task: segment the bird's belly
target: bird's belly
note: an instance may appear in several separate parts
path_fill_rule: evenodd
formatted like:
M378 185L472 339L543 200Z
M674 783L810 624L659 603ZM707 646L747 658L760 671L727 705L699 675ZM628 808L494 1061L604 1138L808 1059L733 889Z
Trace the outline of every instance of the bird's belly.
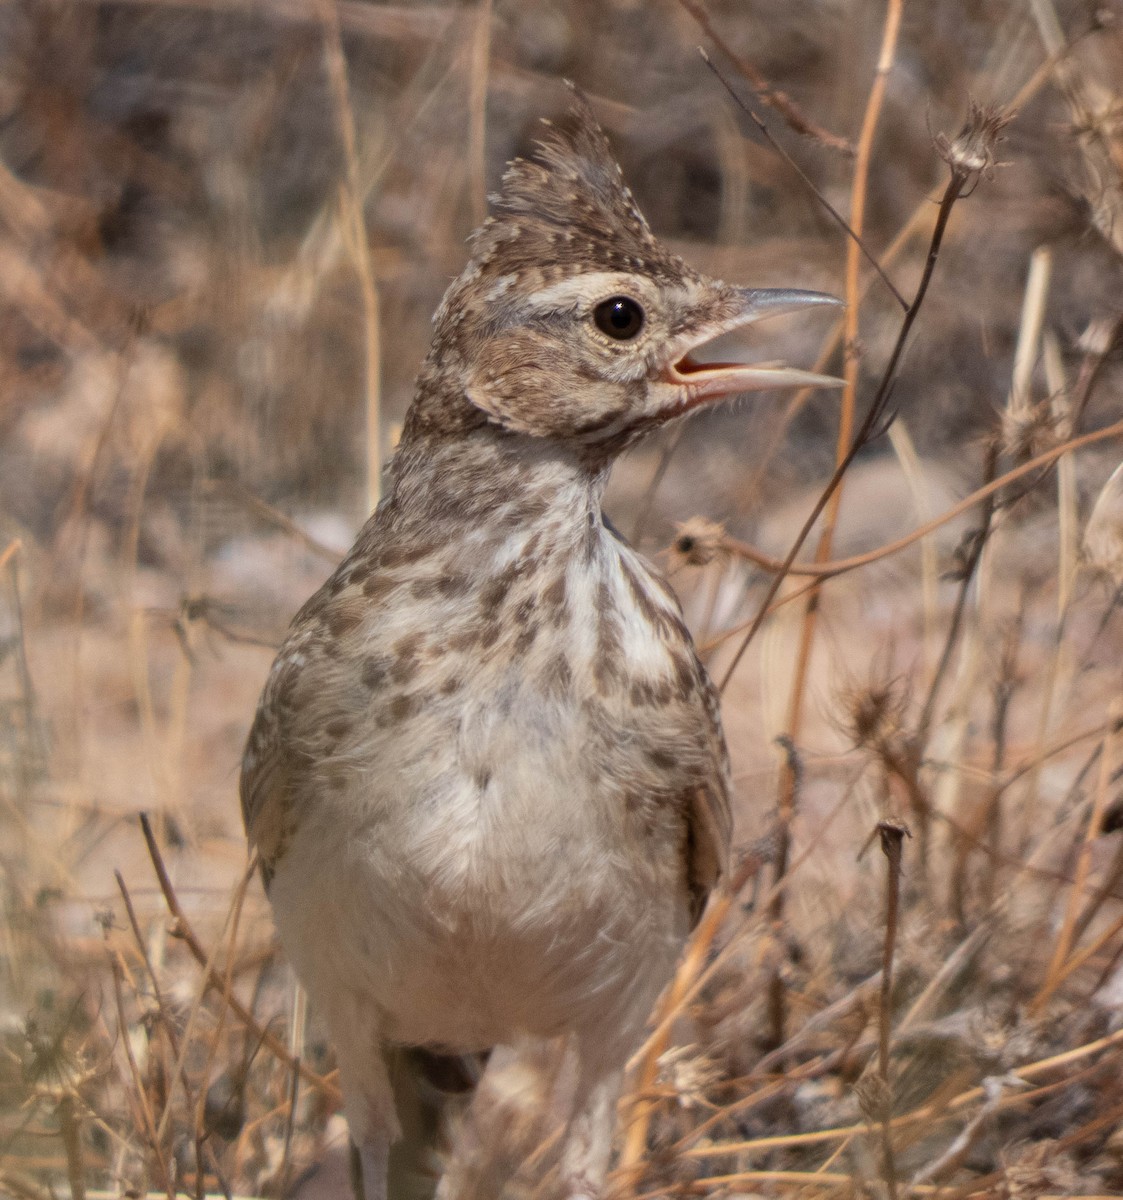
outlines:
M688 926L688 907L678 848L670 843L656 853L640 853L606 790L599 791L568 764L543 764L524 751L495 768L490 777L454 772L427 789L415 789L408 806L376 805L367 810L379 814L365 828L350 822L346 840L337 840L310 900L306 877L289 879L282 861L270 892L283 940L301 976L315 994L317 979L339 981L382 1012L384 1036L402 1042L471 1050L507 1041L520 1032L548 1035L570 1028L604 1036L606 1043L635 1035L671 971ZM324 831L305 823L296 838L324 842ZM309 851L294 844L288 860L308 863Z

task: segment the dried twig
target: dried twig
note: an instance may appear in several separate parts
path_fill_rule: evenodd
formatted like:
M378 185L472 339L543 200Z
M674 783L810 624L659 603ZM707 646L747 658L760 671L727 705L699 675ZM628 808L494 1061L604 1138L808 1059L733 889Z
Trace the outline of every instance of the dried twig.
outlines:
M886 411L902 354L929 287L953 206L973 182L993 164L993 145L1010 115L978 110L954 144L946 140L940 145L951 172L940 203L923 273L909 310L905 315L887 365L866 416L804 524L760 604L758 611L720 681L719 690L724 690L748 647L767 615L769 606L776 595L787 573L819 517L823 513L857 454L879 430Z
M220 993L224 992L225 980L208 966L210 957L194 932L177 898L146 813L141 813L139 817L149 854L166 904L175 922L175 932L182 940L198 963L206 971L205 986ZM232 992L228 999L229 1008L267 1049L290 1068L299 1071L302 1078L334 1103L340 1103L339 1090L325 1078L312 1071L305 1063L294 1061L281 1039L260 1024Z
M809 137L831 149L848 155L853 153L853 148L847 140L826 130L805 115L787 93L772 86L755 66L736 53L714 28L704 4L699 0L679 0L680 4L695 20L706 35L737 70L763 102L778 112L794 132Z
M877 826L882 851L887 860L885 929L879 1011L878 1075L884 1105L880 1113L882 1162L883 1174L891 1200L897 1200L898 1183L891 1129L893 1088L890 1072L890 1050L893 967L898 932L901 866L904 839L908 834L907 828L893 821L883 820Z
M364 324L367 466L367 508L372 511L377 505L381 491L382 445L381 438L381 361L380 302L364 215L354 114L350 99L346 61L343 49L338 0L319 0L327 71L333 96L346 168L346 180L341 195L347 242L353 257L362 295Z

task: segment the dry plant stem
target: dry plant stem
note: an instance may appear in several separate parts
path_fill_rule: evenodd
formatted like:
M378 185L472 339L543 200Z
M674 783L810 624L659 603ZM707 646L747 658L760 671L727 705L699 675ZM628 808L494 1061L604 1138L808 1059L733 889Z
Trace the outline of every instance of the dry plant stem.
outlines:
M757 465L749 477L735 511L738 516L744 515L759 500L761 484L764 472L795 418L814 393L814 389L804 388L795 392L758 458ZM926 197L915 209L880 256L880 261L884 269L895 262L912 240L925 232L929 240L941 192ZM820 373L826 370L841 341L843 321L840 317L832 326L811 369ZM865 297L873 283L874 276L867 275L862 285L861 296Z
M962 577L943 649L917 723L914 740L919 755L927 743L941 688L950 668L953 653L962 627L971 586L989 536L996 506L995 474L998 460L998 446L993 441L988 448L984 471L984 486L974 494L982 495L983 511L979 527L972 535L971 544L962 568Z
M1084 355L1070 398L1069 405L1071 411L1070 422L1071 428L1075 429L1080 423L1096 383L1109 356L1123 337L1123 315L1098 323L1099 344Z
M202 1077L203 1083L194 1107L196 1139L198 1145L205 1129L205 1112L206 1094L215 1060L217 1056L231 998L236 961L237 943L241 915L248 886L256 869L256 859L251 859L235 892L225 975L218 1016L211 1037ZM190 1098L185 1085L185 1097L190 1105Z
M178 1039L173 1022L167 1010L157 975L149 954L130 895L120 871L115 870L114 875L124 903L131 930L146 969L153 991L161 1024L175 1060L180 1063L180 1079L188 1105L194 1107L192 1092L180 1054ZM222 1178L220 1166L212 1150L208 1147L212 1168L218 1178ZM197 1145L196 1169L199 1180L203 1178L202 1158Z
M823 578L839 575L900 551L941 526L986 501L1011 483L1050 466L1064 454L1104 441L1123 437L1123 420L1060 444L996 478L958 503L939 517L890 544L859 556L824 564L819 568L809 565L794 568L733 539L723 538L722 547L743 556L773 573L814 576L810 583L773 603L779 585L769 589L761 609L754 618L732 627L699 648L706 654L722 642L743 633L751 637L767 618L786 605L804 597L817 587ZM822 508L816 508L815 518Z
M853 151L848 141L824 129L805 115L793 100L783 91L773 87L755 66L737 54L713 27L709 14L701 0L679 0L680 4L694 19L705 34L736 69L762 101L779 113L794 132L811 138L831 149L850 155Z
M469 116L469 155L472 222L473 227L481 226L487 214L486 166L486 113L493 5L491 0L480 0L472 43L470 77Z
M897 1200L898 1184L891 1129L892 1111L892 1082L890 1078L890 1046L893 969L899 919L900 882L904 838L907 834L905 827L890 821L880 821L877 828L882 851L887 860L885 929L879 1011L878 1075L881 1082L884 1107L881 1116L882 1171L891 1200Z
M670 1154L677 1156L689 1152L690 1147L703 1138L715 1127L737 1115L743 1115L753 1108L770 1100L791 1088L793 1082L815 1074L818 1063L810 1070L804 1065L782 1078L776 1079L722 1107L704 1121L693 1128L671 1148Z
M1008 717L1017 682L1017 654L1023 630L1025 611L1025 599L1023 595L1015 623L1008 631L1003 651L999 676L993 687L993 711L991 731L992 749L991 771L993 782L988 795L986 809L988 868L984 873L983 896L987 908L993 906L998 886L998 865L1002 857L1002 830L1003 790L998 781L1005 767Z
M292 1166L292 1140L295 1127L296 1109L300 1077L299 1069L293 1069L290 1073L290 1086L285 1123L282 1159L279 1174L280 1181L279 1194L286 1197L289 1193L289 1182Z
M714 620L721 594L722 582L726 575L727 561L719 556L708 569L711 578L703 616L698 628L698 640L703 641L707 640L713 628ZM703 570L699 579L699 587L704 583L707 571Z
M843 1194L848 1197L854 1195L854 1176L838 1172L782 1170L756 1170L704 1177L678 1189L681 1194L711 1196L714 1188L747 1183L788 1183L805 1187L840 1187L846 1189ZM634 1200L664 1200L669 1193L665 1189L638 1195ZM915 1190L918 1195L944 1194L944 1189L935 1186L921 1185ZM1070 1200L1065 1196L1057 1200Z
M184 1025L182 1049L172 1074L172 1080L168 1090L168 1097L157 1128L158 1139L162 1141L170 1124L172 1113L171 1099L175 1081L184 1072L187 1052L194 1045L194 1032L208 989L208 978L213 975L217 976L214 963L226 932L236 922L239 915L245 887L244 881L235 892L231 906L227 911L220 936L205 965L202 985L193 997ZM220 990L220 1000L226 1001L228 993L228 980L223 978ZM204 1071L204 1080L209 1072L214 1047L213 1043L208 1049L208 1056ZM227 1006L225 1002L220 1005L218 1026L221 1028ZM201 1105L196 1111L196 1128L202 1127ZM232 963L228 962L228 967L232 970ZM246 881L250 875L247 869ZM207 1085L204 1081L204 1094Z
M1009 414L1016 419L1025 420L1032 406L1031 381L1038 354L1046 302L1050 284L1052 268L1052 253L1050 247L1037 247L1032 256L1024 296L1012 374L1011 388L1007 403Z
M763 119L740 99L733 87L703 49L700 54L707 67L714 73L736 103L750 118L763 136L783 160L787 163L816 198L827 213L843 230L858 248L904 311L908 309L908 304L856 230L835 208L795 160L773 136Z
M1007 1171L1002 1169L974 1179L969 1183L953 1190L946 1188L938 1189L942 1200L966 1200L977 1197L981 1200L989 1200L992 1196L1004 1200L1010 1196ZM1116 1104L1101 1115L1055 1141L1049 1148L1051 1157L1059 1155L1071 1147L1080 1145L1102 1130L1109 1129L1116 1124L1123 1113L1123 1104ZM1077 1196L1040 1193L1040 1200L1077 1200ZM1081 1195L1079 1200L1116 1200L1109 1196Z
M1036 745L1044 744L1048 734L1058 688L1071 679L1072 659L1068 626L1078 565L1077 500L1076 464L1072 455L1065 455L1058 461L1057 498L1059 536L1057 617L1048 664L1040 691L1041 695L1035 738ZM1073 428L1073 395L1065 380L1059 343L1050 331L1044 335L1043 344L1047 386L1052 397L1051 408L1056 428L1070 434ZM1023 814L1023 846L1039 823L1040 773L1040 767L1030 772L1018 807ZM1089 358L1085 355L1082 374Z
M1077 449L1115 437L1123 436L1123 422L1117 422L1086 434L1071 438L1040 454L1030 461L995 478L941 514L892 542L857 555L821 563L787 563L725 533L721 540L721 548L769 573L785 573L791 576L825 580L871 564L901 552L972 509L997 491L1025 476L1050 465Z
M1100 833L1106 807L1114 760L1114 741L1118 728L1114 725L1105 734L1100 757L1100 768L1094 802L1078 857L1074 881L1070 891L1061 928L1058 934L1044 982L1026 1010L1030 1017L1039 1015L1069 972L1065 967L1074 943L1079 904L1089 875L1094 844Z
M728 889L712 897L688 946L683 959L658 1009L655 1030L644 1046L633 1091L641 1097L653 1092L658 1070L658 1061L668 1044L673 1018L687 1001L716 934L734 901L747 879L734 879ZM646 1152L648 1128L658 1102L641 1098L636 1102L626 1129L618 1169L620 1180L633 1187L638 1179Z
M995 1086L987 1101L965 1126L947 1149L937 1158L920 1169L910 1182L908 1190L913 1190L920 1184L932 1181L956 1169L963 1163L978 1140L987 1122L999 1109L1002 1097L1001 1086Z
M1085 993L1085 1003L1090 1004L1092 997L1114 977L1120 961L1123 957L1123 942L1121 942L1103 964L1097 976Z
M871 1007L874 994L880 989L881 971L879 970L854 986L846 995L808 1019L788 1040L785 1045L763 1056L757 1063L750 1079L766 1077L768 1072L780 1067L815 1035L822 1032L844 1016L864 1016ZM842 1049L849 1051L862 1034L864 1027L856 1025L857 1031ZM842 1050L835 1050L821 1061L821 1068L825 1068L832 1060L841 1056Z
M160 1147L160 1140L154 1118L132 1049L126 1018L121 984L124 968L119 955L107 949L113 980L118 1023L119 1039L124 1048L144 1132L148 1140L159 1177L164 1187L169 1200L175 1200L175 1190L172 1178Z
M19 1200L57 1200L56 1193L39 1188L30 1180L20 1177L8 1172L0 1170L0 1188L6 1191ZM117 1200L116 1192L111 1200Z
M935 644L938 624L939 557L937 547L932 539L924 539L919 543L922 622L922 635L916 669L922 678L929 678L928 646ZM926 472L913 440L907 422L900 416L889 428L888 437L910 492L918 521L925 524L933 515L926 483Z
M1066 963L1059 974L1058 983L1062 983L1099 953L1123 931L1123 915L1117 919L1083 949L1074 954ZM1117 949L1116 956L1121 952Z
M147 815L141 812L140 821L149 854L166 904L175 922L175 932L184 942L195 959L206 972L205 986L222 993L225 983L217 973L208 968L210 957L194 932L175 894ZM328 1080L312 1071L306 1064L295 1062L280 1038L259 1023L253 1015L238 999L236 995L230 994L228 1007L253 1034L257 1040L289 1068L299 1071L302 1078L333 1103L339 1103L339 1092Z
M1043 763L1085 741L1095 738L1102 738L1106 731L1114 725L1119 726L1117 721L1103 722L1065 738L1045 748L1011 770L1000 786L1000 791L1007 790L1030 772L1040 767ZM1086 764L1084 769L1085 773L1099 756L1101 747L1097 747L1092 756L1093 762Z
M208 490L224 493L242 505L250 512L265 522L276 527L297 541L307 550L331 563L334 568L345 554L345 550L328 546L314 538L283 513L257 496L241 483L233 480L211 481L206 485Z
M970 175L961 168L954 167L940 203L922 276L909 311L905 316L887 366L866 416L844 459L839 463L780 566L742 640L719 684L719 692L724 690L753 639L769 613L769 609L796 557L855 457L874 435L883 419L899 361L909 334L922 306L931 280L952 208L969 181ZM1123 434L1123 421L1098 432L1092 441ZM1063 450L1033 460L1039 465L1052 462ZM1085 439L1077 439L1066 449L1073 449ZM1010 475L1015 478L1026 472L1019 471ZM973 502L986 498L981 493Z
M1053 0L1030 0L1028 7L1034 16L1042 42L1054 63L1054 72L1058 87L1066 99L1077 136L1074 140L1084 160L1084 179L1079 181L1082 194L1091 212L1092 221L1106 242L1119 254L1123 254L1123 204L1120 199L1120 185L1123 180L1123 169L1115 140L1115 113L1120 99L1109 86L1101 85L1083 65L1066 54L1067 44Z
M337 0L319 0L325 48L325 60L336 111L346 166L346 181L341 197L345 226L362 293L366 371L367 508L372 512L380 499L382 458L381 449L381 389L380 305L363 210L363 191L361 187L354 116L350 100L346 61L343 49Z
M1110 866L1105 872L1102 881L1093 894L1075 924L1073 934L1074 943L1080 940L1106 901L1115 897L1123 877L1123 838L1118 844Z
M67 1163L67 1171L72 1200L85 1200L85 1190L84 1167L79 1124L74 1097L68 1093L60 1098L57 1110Z
M802 1133L776 1135L730 1142L717 1142L687 1151L691 1158L716 1158L736 1154L742 1155L759 1154L781 1148L806 1147L849 1139L862 1135L868 1129L863 1123ZM1075 1062L1123 1045L1123 1029L1072 1050L1011 1069L1022 1081L1067 1067ZM916 1110L893 1118L891 1124L894 1130L951 1118L959 1111L986 1098L986 1086L975 1086L937 1105L927 1104ZM1005 1096L1000 1106L1004 1108L1032 1103L1041 1097L1070 1086L1081 1078L1080 1074L1066 1073L1061 1079L1034 1090ZM1099 1071L1103 1064L1095 1064L1086 1070Z
M726 963L742 937L752 926L746 923L736 930L719 952L706 962L709 947L718 929L748 881L758 873L764 864L758 859L749 857L736 872L729 889L725 894L713 897L679 967L676 978L682 977L685 989L676 1008L661 1002L655 1021L655 1025L645 1042L629 1060L628 1068L638 1070L659 1042L667 1037L674 1021L686 1004L690 1003ZM762 911L768 908L777 889L787 887L798 868L811 857L819 841L851 800L860 776L859 772L850 783L842 797L823 821L816 834L802 850L785 879L777 881L761 899L760 907ZM767 1055L761 1062L761 1070L769 1069L781 1060ZM715 909L712 924L707 915ZM699 969L705 961L704 971Z
M855 405L859 366L858 349L859 277L865 206L874 137L880 115L887 79L893 64L904 0L888 0L876 72L864 115L856 156L849 221L854 236L847 244L844 328L845 346L844 387L836 446L836 477L824 511L824 522L815 557L817 563L829 560L842 492L843 470L852 457ZM795 744L800 738L807 677L818 623L820 593L814 589L806 601L784 734ZM786 873L790 851L791 827L797 802L797 779L789 756L782 767L778 803L778 844L774 872L778 880ZM769 982L769 1038L773 1048L785 1041L785 988L781 971L776 968ZM780 939L784 918L784 892L778 892L770 913L776 939Z

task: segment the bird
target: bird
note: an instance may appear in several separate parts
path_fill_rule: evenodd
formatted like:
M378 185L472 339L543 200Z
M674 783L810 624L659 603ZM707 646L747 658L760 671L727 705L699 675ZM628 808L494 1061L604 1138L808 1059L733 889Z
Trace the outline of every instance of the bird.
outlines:
M468 263L444 294L379 505L334 573L297 613L265 684L243 755L240 792L245 828L258 857L282 945L336 1047L343 1100L365 1200L387 1200L387 1161L400 1128L386 1058L397 1046L466 1054L564 1039L572 1049L571 1094L561 1167L564 1195L592 1200L603 1192L622 1071L709 895L727 877L731 837L730 769L717 698L668 582L619 533L601 508L606 483L617 456L652 432L734 394L793 386L836 386L838 380L776 363L710 359L707 343L766 317L838 302L818 292L733 286L704 276L654 238L587 99L574 88L571 109L556 123L547 121L531 153L509 162L485 223L470 237Z

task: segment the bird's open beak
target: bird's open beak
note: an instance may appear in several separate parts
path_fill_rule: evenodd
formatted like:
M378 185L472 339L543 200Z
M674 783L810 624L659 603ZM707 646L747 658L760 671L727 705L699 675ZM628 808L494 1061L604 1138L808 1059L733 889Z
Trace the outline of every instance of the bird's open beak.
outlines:
M666 368L662 376L663 380L681 389L683 398L676 410L684 411L725 396L752 391L793 387L840 387L845 382L837 378L790 367L780 362L725 361L707 349L733 331L763 319L815 307L839 305L841 301L827 294L800 290L747 288L736 291L742 303L739 310L716 327L707 330Z

